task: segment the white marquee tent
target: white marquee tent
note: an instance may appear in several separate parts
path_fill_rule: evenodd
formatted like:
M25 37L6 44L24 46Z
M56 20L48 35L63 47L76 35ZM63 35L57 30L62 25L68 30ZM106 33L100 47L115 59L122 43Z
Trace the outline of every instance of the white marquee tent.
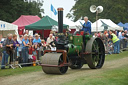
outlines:
M65 17L63 23L67 25L69 25L69 29L76 29L76 26L74 22L66 18Z
M117 25L109 19L99 19L99 21L98 19L96 23L96 20L92 25L91 28L92 26L92 30L91 31L93 32L107 30L114 30L112 31L117 30L123 30L123 27L121 27ZM97 28L96 30L96 25L97 24Z
M77 20L75 23L76 26L82 26L81 23L84 24L85 21L83 20Z
M0 20L0 34L2 34L4 38L5 37L6 37L8 33L17 34L18 36L18 26L4 21Z

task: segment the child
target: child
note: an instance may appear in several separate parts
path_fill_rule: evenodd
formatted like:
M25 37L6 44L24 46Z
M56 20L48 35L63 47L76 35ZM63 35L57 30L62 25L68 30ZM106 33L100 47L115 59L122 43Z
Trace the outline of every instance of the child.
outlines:
M29 50L28 48L29 52L28 55L29 53L29 57L28 60L29 58L29 63L32 63L33 57L32 59L34 48L34 46L32 44L32 36L29 36Z
M41 41L41 43L44 51L46 48L46 43L44 39Z

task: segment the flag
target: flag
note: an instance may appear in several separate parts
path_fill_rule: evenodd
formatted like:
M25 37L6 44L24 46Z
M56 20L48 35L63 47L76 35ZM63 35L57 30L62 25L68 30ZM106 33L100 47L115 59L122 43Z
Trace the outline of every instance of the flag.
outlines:
M51 11L55 14L53 15L57 15L57 12L55 8L54 8L52 4L51 5Z

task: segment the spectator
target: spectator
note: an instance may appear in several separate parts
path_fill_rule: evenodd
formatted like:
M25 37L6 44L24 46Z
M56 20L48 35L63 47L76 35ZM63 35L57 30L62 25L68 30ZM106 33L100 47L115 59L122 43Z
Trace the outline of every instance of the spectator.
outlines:
M111 39L114 45L114 54L117 54L115 53L119 54L120 52L120 41L117 36L113 33L111 32L113 31L109 31L110 36L111 34Z
M0 34L0 43L3 43L4 40L2 40L2 34Z
M50 31L50 35L51 33L53 37L55 40L55 32L54 31Z
M18 59L19 55L18 48L19 50L18 46L19 48L19 42L17 40L17 35L14 34L13 37L13 45L15 52L14 50L14 54L15 64L18 64Z
M25 30L24 36L25 34L29 35L29 31L27 30Z
M119 31L117 30L115 30L115 34L118 38Z
M41 39L39 37L41 36L37 34L35 34L35 37L33 41L33 44L36 44L41 43Z
M46 47L46 43L44 39L40 41L42 42L41 43L43 47Z
M19 54L19 58L17 59L19 59L19 63L23 62L22 61L22 54L21 56L22 52L22 45L23 35L20 35L20 39L18 40L19 46L18 50Z
M39 54L38 56L39 48L41 43L41 39L39 37L41 36L37 34L35 34L35 40L34 38L33 42L35 49L34 53L33 53L35 57L37 54L37 60L39 60Z
M96 38L97 37L97 33L93 33L95 34L92 36Z
M128 33L126 29L124 32L125 41L124 39L124 48L127 48L128 38Z
M102 36L101 32L98 32L97 37L101 38L101 34Z
M120 45L120 49L124 48L124 32L121 33L123 34L119 35Z
M5 68L4 64L5 66L8 62L8 57L10 54L10 64L14 63L13 62L13 46L12 48L13 45L12 34L8 34L7 38L3 43L4 48L3 49L3 54L2 61L1 66L2 64L1 69L5 69Z
M28 48L29 44L28 35L26 34L25 33L24 38L22 41L22 47L23 45L22 49L22 53L23 63L28 63Z
M108 53L111 54L113 53L113 44L111 40L109 40L108 43Z
M106 29L104 32L105 35L108 33Z
M2 43L3 43L2 39L2 35L0 33L0 62L2 58L2 47L3 47Z
M105 51L108 52L108 47L107 49L108 45L108 33L104 34L103 33L101 38L105 46Z
M29 37L29 44L30 42L29 49L29 61L32 62L31 60L34 58L32 58L33 54L32 56L34 49L33 44L32 40L33 42L33 38L30 34Z
M41 43L44 51L46 48L46 43L44 39L41 41Z
M29 38L29 43L31 47L33 44L33 38L30 34L28 40Z
M118 34L118 38L122 36L122 30L120 30L120 32Z
M46 45L49 46L47 47L51 49L51 45L50 44L53 40L54 42L54 39L53 34L49 34L49 37L47 38Z

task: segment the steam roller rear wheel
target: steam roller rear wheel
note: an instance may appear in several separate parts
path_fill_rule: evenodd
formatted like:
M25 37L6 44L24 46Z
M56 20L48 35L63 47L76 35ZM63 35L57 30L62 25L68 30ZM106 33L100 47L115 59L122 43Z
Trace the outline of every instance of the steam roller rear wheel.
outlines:
M47 53L43 56L42 60L42 64L53 65L59 65L63 63L63 58L62 53ZM68 70L68 66L58 67L52 67L42 66L42 70L47 74L65 74L67 71Z
M86 47L86 52L87 52L91 53L86 56L86 60L88 65L91 69L101 68L103 66L105 58L105 50L104 45L101 39L99 38L93 38L93 37L87 42Z

